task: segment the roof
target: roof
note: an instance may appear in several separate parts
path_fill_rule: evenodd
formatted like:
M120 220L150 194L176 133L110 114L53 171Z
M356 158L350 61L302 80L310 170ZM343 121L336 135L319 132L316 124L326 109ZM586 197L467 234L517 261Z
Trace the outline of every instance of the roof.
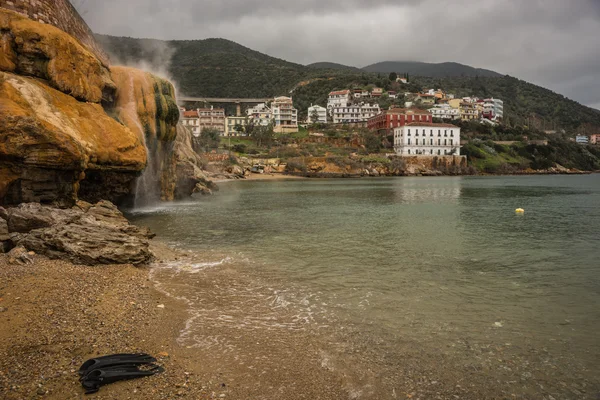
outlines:
M437 123L417 122L414 122L406 124L406 126L414 126L427 127L448 128L459 128L458 126L450 124L442 123Z
M427 115L432 114L427 110L414 109L400 108L397 108L393 109L384 111L388 114L402 114L421 115Z
M329 93L329 96L338 95L342 95L349 94L350 92L350 90L343 90L341 91L333 91Z
M222 108L199 108L198 111L203 111L201 112L210 111L222 112L226 111Z
M426 94L418 93L420 94L416 94L420 97L435 97L435 95Z
M197 111L193 110L194 111L184 111L183 113L183 117L186 118L198 118L199 116Z

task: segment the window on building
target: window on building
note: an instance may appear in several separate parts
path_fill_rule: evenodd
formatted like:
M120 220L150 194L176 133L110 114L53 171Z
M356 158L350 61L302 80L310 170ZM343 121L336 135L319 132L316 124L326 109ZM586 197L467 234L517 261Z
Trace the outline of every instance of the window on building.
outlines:
M441 155L441 152L438 148L437 154L440 155Z
M451 137L454 137L454 132L455 131L451 130Z
M430 145L433 145L433 138L430 138Z
M438 139L438 146L441 145L441 139Z
M444 144L446 147L447 143L447 139L444 139Z
M453 146L453 139L450 139L450 145Z
M412 144L411 143L411 139L409 137L408 141L408 145Z
M431 128L430 132L430 136L433 137L433 131Z
M408 136L411 136L411 133L409 128L408 131Z
M438 137L442 136L441 135L441 130L438 130Z
M409 148L408 150L408 154L411 154L411 150ZM410 144L410 143L409 142L409 144Z
M430 149L430 153L432 156L433 152L433 149Z
M444 137L447 137L447 132L445 129L444 133Z

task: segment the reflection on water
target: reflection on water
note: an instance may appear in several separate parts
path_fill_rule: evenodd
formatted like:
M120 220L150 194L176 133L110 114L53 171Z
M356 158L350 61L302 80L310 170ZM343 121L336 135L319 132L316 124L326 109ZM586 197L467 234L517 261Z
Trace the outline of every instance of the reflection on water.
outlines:
M228 259L227 265L179 280L165 268L158 276L160 285L177 281L176 291L196 300L191 305L204 322L248 329L306 329L319 326L318 335L328 343L326 364L354 377L364 398L388 398L399 389L429 398L450 394L464 398L595 398L600 391L600 368L598 338L600 327L600 264L597 258L600 241L600 175L569 177L419 178L226 183L219 194L206 201L178 204L135 216L139 223L150 226L161 238L184 248L198 250L205 263ZM232 279L233 285L217 283L219 295L240 307L221 310L218 305L201 306L200 288L209 290L205 282L228 270L244 275L244 280ZM207 337L197 334L192 323L184 336L186 345L206 343ZM514 214L518 207L525 208L525 215ZM258 314L248 314L248 306Z

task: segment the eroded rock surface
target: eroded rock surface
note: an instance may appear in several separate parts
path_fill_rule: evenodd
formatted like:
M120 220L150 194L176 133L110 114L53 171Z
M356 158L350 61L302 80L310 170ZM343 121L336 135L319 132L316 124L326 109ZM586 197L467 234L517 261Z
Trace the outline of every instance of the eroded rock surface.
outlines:
M13 238L11 242L12 246L22 246L28 250L56 259L66 259L75 263L88 265L109 264L144 264L150 261L152 257L149 248L149 241L153 236L149 230L131 225L118 209L109 201L101 201L94 205L82 202L69 209L59 209L34 203L21 205L7 210L7 221L8 233Z
M108 68L93 54L77 40L68 34L53 26L33 21L15 12L0 8L0 70L27 76L31 76L46 80L51 86L80 100L95 103L112 101L116 87L110 76Z
M122 179L115 185L107 179L102 180L104 187L119 192L119 187L129 187L146 165L146 149L141 139L129 129L106 114L99 104L79 102L73 97L47 86L35 79L0 72L0 203L13 205L25 202L59 203L70 206L76 201L80 183L87 175L118 174ZM118 201L116 196L107 199Z

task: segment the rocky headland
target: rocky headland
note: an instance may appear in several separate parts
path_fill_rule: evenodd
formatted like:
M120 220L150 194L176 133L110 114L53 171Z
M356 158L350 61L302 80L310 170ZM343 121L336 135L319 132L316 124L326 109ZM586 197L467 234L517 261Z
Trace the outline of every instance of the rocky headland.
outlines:
M165 200L180 198L211 187L210 179L202 171L202 160L192 151L190 133L178 123L179 115L173 84L159 77L136 69L107 65L76 38L54 26L34 21L16 12L0 8L0 138L0 205L17 205L24 202L37 202L71 208L79 199L94 203L107 199L118 205L133 201L140 176L148 173L153 185L145 185L143 194Z

